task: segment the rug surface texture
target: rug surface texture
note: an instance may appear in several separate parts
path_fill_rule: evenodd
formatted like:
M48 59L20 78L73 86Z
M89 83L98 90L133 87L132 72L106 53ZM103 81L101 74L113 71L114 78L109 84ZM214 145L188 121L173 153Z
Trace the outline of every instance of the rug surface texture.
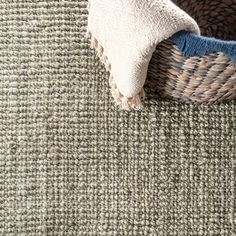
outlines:
M108 82L109 76L93 50L89 49L89 42L84 38L87 22L87 0L64 0L34 1L28 0L8 1L0 0L0 235L23 235L129 236L204 236L232 236L236 234L236 183L236 102L217 105L188 105L165 99L147 86L148 94L143 111L122 111L114 103L110 94Z

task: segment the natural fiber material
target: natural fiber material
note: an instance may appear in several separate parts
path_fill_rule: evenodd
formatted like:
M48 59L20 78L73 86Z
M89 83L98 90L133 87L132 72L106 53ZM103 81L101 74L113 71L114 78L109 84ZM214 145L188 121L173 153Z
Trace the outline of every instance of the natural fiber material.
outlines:
M153 56L149 71L151 78L147 83L150 87L164 96L168 96L179 100L183 102L194 103L218 103L236 99L236 41L225 41L194 35L187 33L180 32L158 45L157 49ZM236 38L236 30L234 33L231 29L235 27L232 22L235 22L236 1L212 1L206 0L193 2L189 0L182 1L178 1L181 7L185 10L192 16L198 20L203 35L211 37L213 33L217 39L217 37L221 38L223 30L228 39ZM224 21L229 23L222 24Z
M152 61L149 67L149 79L147 82L147 86L156 91L156 93L176 99L177 99L185 103L201 103L208 104L224 102L236 99L236 63L222 53L215 53L200 57L195 57L185 58L182 53L174 43L170 40L166 40L159 45L153 56Z
M143 86L145 82L149 63L157 44L173 35L175 33L182 30L190 31L199 34L200 31L196 22L186 13L179 8L169 0L104 0L90 0L87 36L91 37L91 46L96 49L103 62L110 73L111 79L116 86L117 93L112 90L116 101L126 108L140 106L141 100L140 94L143 94Z
M9 0L0 2L0 235L8 236L44 236L48 235L63 236L203 236L235 236L235 200L236 103L206 106L193 106L162 99L155 91L146 88L148 96L143 111L120 111L113 102L108 86L108 75L100 61L84 38L87 22L87 1L80 0L48 1Z
M107 57L104 53L104 49L99 43L96 38L93 37L91 33L87 31L85 37L90 40L91 44L90 45L91 49L95 49L97 53L97 55L105 66L106 69L109 73L109 82L111 90L111 93L117 105L126 110L134 109L139 110L143 108L142 101L141 101L145 96L144 89L142 88L140 92L136 95L132 97L126 97L121 94L111 73L111 65Z
M235 15L236 9L236 0L203 0L199 1L187 0L173 0L176 4L189 14L195 19L199 26L202 34L206 36L213 37L224 40L236 40L236 13Z

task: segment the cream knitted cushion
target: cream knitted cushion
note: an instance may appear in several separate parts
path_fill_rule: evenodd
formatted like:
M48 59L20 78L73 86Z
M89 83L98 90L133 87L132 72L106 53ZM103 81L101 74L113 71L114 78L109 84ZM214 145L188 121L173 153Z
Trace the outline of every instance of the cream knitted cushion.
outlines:
M183 30L194 32L198 34L200 33L197 23L186 13L169 0L90 0L89 5L89 14L87 32L87 37L91 37L91 46L97 50L99 56L110 73L110 83L113 96L118 104L120 104L125 108L133 107L138 108L141 106L141 99L144 95L143 88L146 78L149 63L153 53L158 43L168 38L178 31Z

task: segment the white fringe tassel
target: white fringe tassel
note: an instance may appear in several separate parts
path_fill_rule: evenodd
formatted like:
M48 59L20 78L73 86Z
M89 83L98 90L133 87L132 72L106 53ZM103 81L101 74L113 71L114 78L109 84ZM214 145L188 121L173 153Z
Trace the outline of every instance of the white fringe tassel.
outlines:
M110 73L109 80L109 82L111 90L112 95L116 103L123 109L127 110L134 109L139 110L143 108L142 101L145 97L145 93L143 89L142 90L139 94L133 97L129 98L122 95L118 89L114 79L111 73L111 65L108 60L107 56L105 55L103 47L101 46L95 37L93 37L92 33L88 30L85 36L88 40L89 38L91 43L90 46L91 48L96 50L98 56L103 64L105 65L106 71Z

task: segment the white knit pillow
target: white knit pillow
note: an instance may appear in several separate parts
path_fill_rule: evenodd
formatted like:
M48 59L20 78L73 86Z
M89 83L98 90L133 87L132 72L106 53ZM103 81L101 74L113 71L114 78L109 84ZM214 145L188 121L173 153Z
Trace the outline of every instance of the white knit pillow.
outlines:
M113 96L118 104L127 109L131 107L139 108L141 105L141 99L144 95L143 88L146 79L148 67L150 61L157 44L173 35L175 33L182 30L190 31L199 34L200 30L196 22L186 13L169 0L90 0L89 5L89 12L87 32L87 37L91 37L91 46L96 49L100 58L110 73L110 83Z

